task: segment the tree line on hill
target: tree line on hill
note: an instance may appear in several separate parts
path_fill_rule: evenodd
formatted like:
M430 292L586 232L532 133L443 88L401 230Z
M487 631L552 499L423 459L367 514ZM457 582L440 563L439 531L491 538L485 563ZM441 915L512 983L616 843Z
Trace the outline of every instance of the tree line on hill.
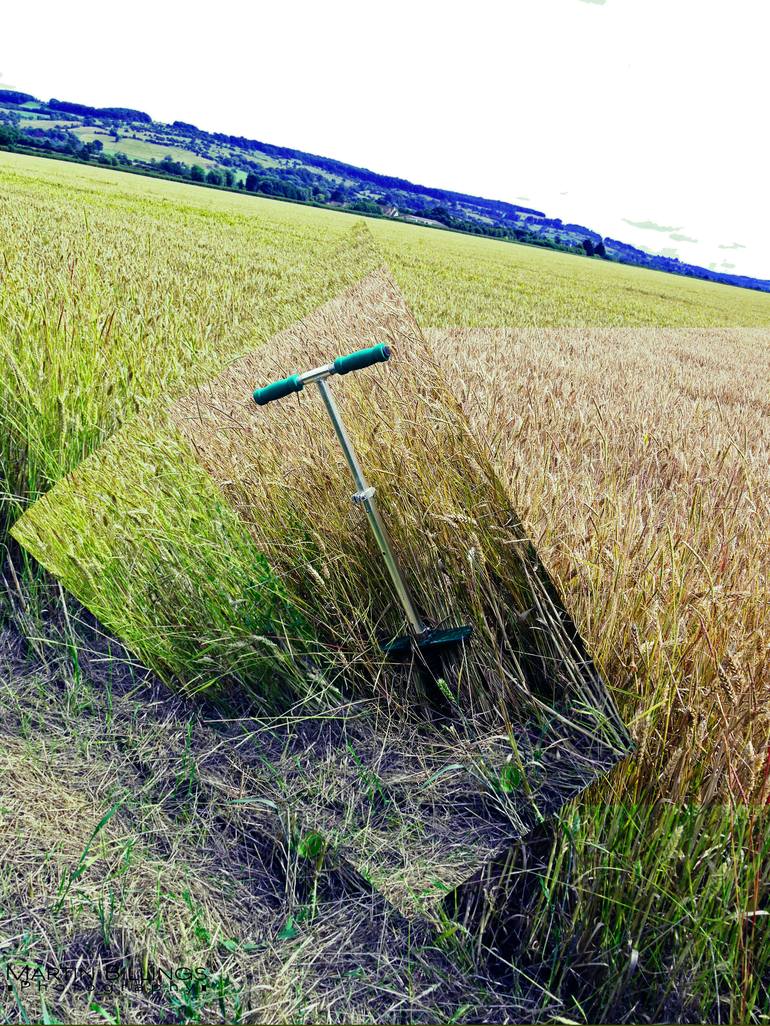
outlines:
M145 112L123 107L108 107L98 108L83 104L51 98L45 105L51 111L78 115L84 117L91 117L133 122L152 123L152 118ZM0 103L20 106L30 102L39 103L36 97L30 94L12 90L0 89Z
M518 217L524 214L532 214L543 217L544 213L531 208L442 189L430 188L396 177L384 175L365 168L351 166L335 159L239 136L217 132L209 133L190 123L178 120L171 123L170 129L179 131L187 140L191 138L230 146L246 152L257 151L270 157L298 161L343 179L349 178L354 171L356 181L387 191L396 191L407 194L422 195L429 194L433 199L443 203L471 202L481 210L487 210L496 214Z
M97 138L86 142L82 141L72 132L65 128L21 130L11 125L0 123L0 148L13 149L31 149L70 157L77 160L114 168L128 167L158 173L165 177L223 188L236 189L300 201L312 199L305 190L291 183L272 177L261 177L250 171L245 180L236 178L236 173L230 168L205 168L200 165L192 165L166 157L159 161L153 160L144 161L133 159L121 152L105 153L103 142Z

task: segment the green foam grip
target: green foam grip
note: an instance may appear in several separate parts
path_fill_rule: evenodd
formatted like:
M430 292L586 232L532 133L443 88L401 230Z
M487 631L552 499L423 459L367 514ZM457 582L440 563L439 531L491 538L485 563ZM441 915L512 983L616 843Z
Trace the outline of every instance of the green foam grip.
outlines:
M339 357L333 362L334 371L338 374L344 374L365 368L381 362L385 362L390 358L391 352L390 348L383 343L370 348L360 350L346 356Z
M300 391L304 388L304 384L300 379L298 375L293 375L272 383L262 388L256 389L253 394L254 402L259 406L263 406L271 402Z

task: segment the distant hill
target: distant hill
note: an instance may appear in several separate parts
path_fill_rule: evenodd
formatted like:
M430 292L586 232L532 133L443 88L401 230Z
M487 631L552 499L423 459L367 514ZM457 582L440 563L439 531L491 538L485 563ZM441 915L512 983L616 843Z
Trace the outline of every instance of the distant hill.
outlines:
M416 184L328 158L235 135L207 132L185 121L168 124L155 121L148 113L120 106L100 108L54 98L44 101L18 90L0 89L0 147L26 150L202 184L358 212L370 216L386 217L504 240L521 242L723 283L770 292L770 281L730 274L681 262L678 258L654 255L576 224L565 223L529 207Z

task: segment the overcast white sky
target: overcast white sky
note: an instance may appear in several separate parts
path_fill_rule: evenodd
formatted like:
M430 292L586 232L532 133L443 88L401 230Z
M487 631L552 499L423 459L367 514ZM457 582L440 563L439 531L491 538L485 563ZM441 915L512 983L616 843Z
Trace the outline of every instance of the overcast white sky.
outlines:
M203 3L160 0L113 4L100 0L39 0L33 5L3 4L0 44L0 81L40 96L144 109L158 120L187 119L203 128L244 135L337 158L422 183L526 204L654 251L740 273L770 278L770 215L767 201L770 9L767 0L480 0L471 3L393 0L385 5L349 0Z

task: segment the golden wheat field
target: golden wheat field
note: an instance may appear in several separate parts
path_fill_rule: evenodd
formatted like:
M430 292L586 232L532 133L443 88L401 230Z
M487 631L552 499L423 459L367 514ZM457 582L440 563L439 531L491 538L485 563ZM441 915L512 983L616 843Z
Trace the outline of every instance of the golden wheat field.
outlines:
M760 330L660 329L436 331L429 334L447 357L466 410L492 442L517 508L523 512L540 553L554 571L591 650L624 695L640 747L630 771L654 782L661 796L710 801L733 790L744 802L767 799L767 747L770 707L767 628L770 621L770 425L768 332Z
M770 1017L770 760L770 296L535 249L2 153L0 160L0 413L4 535L0 813L0 964L16 959L206 965L216 974L216 991L162 981L150 995L129 982L117 991L93 985L63 993L54 982L4 995L6 1021L324 1021L767 1022ZM352 427L373 467L410 574L427 577L443 616L462 613L487 626L478 664L462 679L462 707L498 694L489 682L517 676L495 625L527 617L514 539L532 540L635 742L635 751L537 830L530 850L517 848L466 917L411 923L279 809L275 775L252 752L264 729L259 707L241 704L231 685L281 669L299 695L319 644L333 648L340 681L390 678L365 652L369 617L388 620L381 575L355 537L350 513L333 519L333 534L317 528L330 501L302 478L305 443L328 459L320 421L280 428L248 466L268 468L271 486L253 492L248 477L220 493L182 439L165 419L179 401L298 321L384 264L417 319L410 344L427 346L431 374L400 379L384 369L348 398ZM335 561L315 589L292 578L293 555L303 538L309 558L343 547L356 568L351 576ZM248 648L264 610L291 626L294 648ZM394 446L407 436L408 466L376 450L380 433ZM281 441L293 474L290 501L280 505ZM226 706L211 704L209 685L230 675ZM355 645L339 641L342 614L356 620ZM40 565L52 569L99 619L86 612ZM266 351L264 366L280 367L280 351ZM399 476L409 500L398 511ZM327 489L339 488L330 462Z

